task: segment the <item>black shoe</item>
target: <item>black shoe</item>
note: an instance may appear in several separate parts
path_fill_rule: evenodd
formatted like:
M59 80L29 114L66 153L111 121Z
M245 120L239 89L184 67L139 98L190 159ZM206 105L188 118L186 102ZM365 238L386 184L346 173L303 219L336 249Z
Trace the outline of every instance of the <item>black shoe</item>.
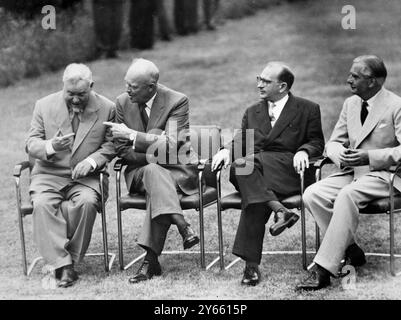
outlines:
M244 272L243 277L241 281L241 285L251 286L255 286L260 283L261 275L259 269L256 265L256 267L246 266Z
M195 233L190 226L186 226L182 232L181 233L183 240L183 244L184 250L187 249L188 249L199 243L199 238Z
M276 236L282 233L286 228L290 228L291 227L298 221L299 217L298 215L293 212L289 210L283 209L281 209L276 212L274 219L274 224L270 226L269 231L272 236Z
M150 280L153 276L157 276L161 275L161 269L160 265L158 261L152 263L146 260L144 260L137 272L133 277L129 278L129 283L134 284L144 281Z
M316 264L316 266L314 270L310 271L308 276L299 283L296 287L296 291L302 290L313 291L321 289L327 287L331 284L330 279L330 277L331 273L322 267Z
M353 266L354 267L358 267L362 266L367 263L366 262L366 258L364 253L362 249L355 243L354 243L349 246L348 247L345 252L345 263Z
M66 288L73 285L78 279L78 275L76 271L74 270L73 265L68 265L63 267L62 266L61 276L60 280L58 284L58 287Z

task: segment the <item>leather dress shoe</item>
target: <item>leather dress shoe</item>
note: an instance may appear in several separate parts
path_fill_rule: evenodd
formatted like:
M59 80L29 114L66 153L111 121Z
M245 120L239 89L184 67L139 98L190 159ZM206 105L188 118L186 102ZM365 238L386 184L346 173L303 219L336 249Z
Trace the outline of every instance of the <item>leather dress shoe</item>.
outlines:
M251 286L255 286L260 283L261 275L259 269L256 265L256 267L250 266L246 266L244 272L243 277L241 281L241 285Z
M151 261L144 260L137 272L133 277L129 278L129 283L134 284L144 281L150 280L153 276L157 276L161 275L161 267L158 261L154 262L149 262Z
M366 262L366 258L364 253L362 249L355 243L354 243L347 247L347 248L345 252L345 263L353 266L354 267L358 267L363 266Z
M304 279L303 279L301 283L297 284L296 289L297 291L302 290L313 291L321 289L327 287L331 284L330 279L330 277L331 273L322 267L316 264L315 269L311 271L310 272L308 276Z
M183 245L184 249L188 249L199 243L199 238L195 233L190 226L186 226L182 232L181 234L183 238Z
M62 266L61 276L60 280L57 286L62 288L66 288L73 285L78 279L78 275L76 271L74 270L73 265L67 265L63 267Z
M298 215L291 211L289 210L281 209L280 208L275 215L274 220L274 224L270 226L269 231L272 236L276 236L282 233L286 228L290 228L291 227L298 221L299 217Z

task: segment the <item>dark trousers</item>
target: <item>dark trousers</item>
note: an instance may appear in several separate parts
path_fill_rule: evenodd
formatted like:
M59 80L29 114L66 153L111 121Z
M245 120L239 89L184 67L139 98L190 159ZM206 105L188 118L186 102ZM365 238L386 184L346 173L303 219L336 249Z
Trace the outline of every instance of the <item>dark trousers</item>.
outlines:
M156 0L131 0L131 4L129 17L130 35L130 44L132 48L145 49L152 49L154 42L154 18L157 11Z
M198 0L174 0L174 20L176 32L181 35L185 35L190 33L194 33L198 31Z
M115 52L118 48L122 30L122 22L123 0L116 0L112 1L104 0L93 0L93 10L94 26L96 38L96 43L97 49L102 51L109 52Z

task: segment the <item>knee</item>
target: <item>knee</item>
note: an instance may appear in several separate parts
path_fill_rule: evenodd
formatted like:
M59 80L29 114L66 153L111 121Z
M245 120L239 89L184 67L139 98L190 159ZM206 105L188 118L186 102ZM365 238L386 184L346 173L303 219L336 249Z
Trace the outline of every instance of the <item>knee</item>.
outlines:
M143 173L144 177L154 177L160 175L161 171L165 170L159 165L155 163L151 163L143 167L144 172Z
M43 212L42 208L43 209L47 209L55 207L54 206L50 200L46 197L41 196L39 195L34 198L32 202L34 210L38 210L39 212Z
M312 184L314 185L311 185L305 189L302 197L303 197L304 204L309 206L315 200L318 190L315 185L317 184Z
M337 197L336 201L339 199L348 199L355 200L355 191L352 185L348 185L344 187L343 187L338 194Z
M82 206L88 208L92 208L97 210L99 208L99 204L100 200L98 194L93 190L89 189L87 190L83 190L80 194L75 197L74 202L77 206Z

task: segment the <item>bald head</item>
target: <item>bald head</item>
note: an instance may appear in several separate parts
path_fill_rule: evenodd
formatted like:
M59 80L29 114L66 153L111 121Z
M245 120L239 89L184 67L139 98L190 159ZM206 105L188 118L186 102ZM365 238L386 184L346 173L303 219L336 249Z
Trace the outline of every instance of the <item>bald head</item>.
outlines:
M130 97L131 101L137 103L146 103L156 92L157 88L157 84L159 77L159 70L156 65L152 62L148 60L140 58L141 59L134 59L126 74L125 79L127 88L127 92Z
M128 80L139 79L150 82L156 84L159 78L159 70L156 65L152 62L148 60L140 58L138 59L134 59L126 74L125 78L126 82Z
M260 92L260 97L265 100L274 102L279 100L287 95L293 84L294 80L294 76L292 72L288 66L281 62L273 61L274 62L269 62L263 70L259 78L257 86Z

